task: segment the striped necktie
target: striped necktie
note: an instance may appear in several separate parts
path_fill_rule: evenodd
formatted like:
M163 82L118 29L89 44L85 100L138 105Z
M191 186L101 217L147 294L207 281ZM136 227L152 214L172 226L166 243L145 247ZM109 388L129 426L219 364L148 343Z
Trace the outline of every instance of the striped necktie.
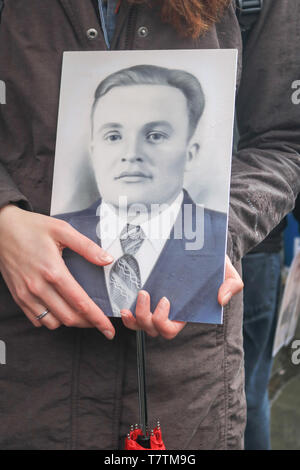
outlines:
M120 316L120 309L129 309L135 301L139 290L141 289L141 279L139 265L134 255L135 255L141 246L144 240L144 233L140 226L136 226L128 223L123 229L120 235L120 242L124 254L116 260L110 272L110 296L112 305L112 309L115 316Z

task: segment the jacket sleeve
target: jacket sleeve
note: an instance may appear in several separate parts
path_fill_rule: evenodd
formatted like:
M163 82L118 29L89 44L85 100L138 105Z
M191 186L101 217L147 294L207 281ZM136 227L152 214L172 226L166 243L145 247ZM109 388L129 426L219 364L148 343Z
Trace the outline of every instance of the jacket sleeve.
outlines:
M28 200L20 191L15 184L10 176L1 162L0 163L0 208L1 208L10 203L17 204L20 208L28 210L32 210L31 205Z
M294 206L295 200L300 188L300 106L293 103L293 83L300 78L300 30L298 26L300 19L300 2L296 0L283 0L279 1L265 0L263 10L258 21L249 36L243 55L243 69L241 82L237 98L237 117L240 139L237 153L233 156L229 221L228 253L234 261L239 259L264 239L267 235Z

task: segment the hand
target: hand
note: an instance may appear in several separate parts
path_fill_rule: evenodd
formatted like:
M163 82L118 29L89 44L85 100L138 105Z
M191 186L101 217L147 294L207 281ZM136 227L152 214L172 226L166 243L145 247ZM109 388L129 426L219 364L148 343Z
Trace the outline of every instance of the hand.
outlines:
M148 334L153 337L160 335L167 339L173 339L185 326L187 322L172 321L169 319L170 303L168 299L164 297L160 300L152 315L150 308L150 297L148 293L142 290L138 294L135 314L136 318L129 310L123 309L121 312L123 323L127 328L134 330L142 329ZM225 275L225 279L218 292L218 300L221 306L226 306L232 297L243 289L243 283L238 273L232 264L228 256L226 254Z
M150 308L150 295L145 291L141 290L138 295L135 314L136 314L136 318L129 310L123 309L121 312L123 324L128 328L134 330L142 329L143 330L152 337L162 336L166 339L172 339L183 329L187 322L172 321L169 319L170 303L168 299L164 297L160 300L152 315Z
M226 254L225 271L225 279L219 289L218 294L218 301L222 307L227 305L233 296L242 291L244 285L241 278L236 270L233 266L228 256Z
M91 299L71 275L64 262L62 256L63 248L68 247L99 267L110 263L114 260L100 247L89 239L78 232L66 222L50 217L22 210L16 206L10 204L0 209L0 270L14 299L31 322L37 327L43 325L50 329L55 329L62 325L77 327L95 327L99 330L110 340L114 337L115 331L109 319ZM47 308L49 312L41 321L35 318Z

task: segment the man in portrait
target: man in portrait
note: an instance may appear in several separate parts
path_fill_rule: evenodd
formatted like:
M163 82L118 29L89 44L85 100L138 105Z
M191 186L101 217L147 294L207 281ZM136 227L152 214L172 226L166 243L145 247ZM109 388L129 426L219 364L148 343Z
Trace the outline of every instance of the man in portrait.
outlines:
M221 323L221 308L217 300L218 290L223 281L226 232L226 214L208 209L195 203L184 186L185 171L192 171L199 155L200 144L197 140L196 130L205 106L205 98L201 85L195 76L185 71L150 65L137 65L116 72L105 78L97 87L91 112L91 137L90 152L92 165L100 197L89 209L56 216L68 222L76 229L98 243L114 257L114 263L104 267L93 265L77 254L68 249L64 249L64 259L70 271L90 296L108 316L120 316L120 309L133 308L138 291L142 288L150 293L151 305L155 306L161 297L166 296L171 302L170 319L174 320L213 323Z

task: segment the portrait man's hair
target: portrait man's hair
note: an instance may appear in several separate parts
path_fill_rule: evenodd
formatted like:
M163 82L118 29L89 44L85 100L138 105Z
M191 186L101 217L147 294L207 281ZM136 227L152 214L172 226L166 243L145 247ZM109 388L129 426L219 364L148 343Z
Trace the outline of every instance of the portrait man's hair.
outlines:
M108 93L112 89L116 87L123 87L137 85L161 85L173 87L180 90L185 96L187 103L189 123L189 138L193 135L204 110L205 102L204 94L199 80L192 74L183 70L175 69L171 69L163 67L151 65L139 65L127 68L118 71L110 75L100 82L95 92L92 110L92 119L94 111L99 99Z

